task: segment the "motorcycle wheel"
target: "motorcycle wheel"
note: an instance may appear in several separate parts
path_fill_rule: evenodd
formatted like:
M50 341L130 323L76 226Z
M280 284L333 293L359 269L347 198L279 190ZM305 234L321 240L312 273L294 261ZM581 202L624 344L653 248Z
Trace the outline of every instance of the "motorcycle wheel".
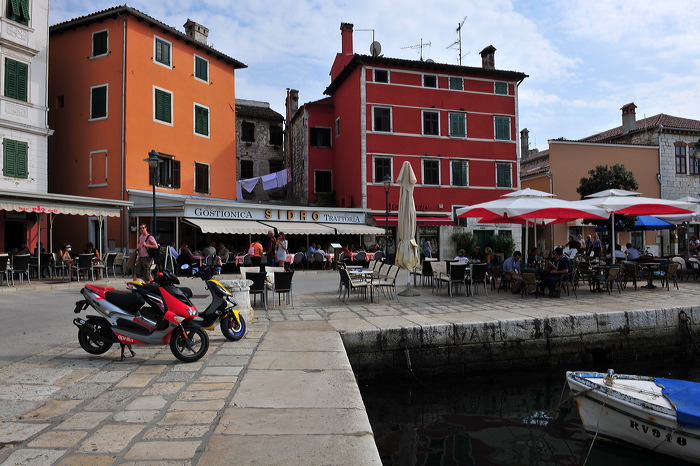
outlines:
M221 320L221 331L225 338L230 341L237 341L241 339L245 334L247 329L245 321L242 315L239 314L239 318L240 322L236 320L233 314L229 313L228 315Z
M113 344L111 342L107 342L92 335L84 329L80 328L78 332L78 340L80 345L87 353L96 355L105 353L111 348Z
M209 341L207 333L201 328L191 328L183 332L181 328L177 328L173 332L170 339L170 345L171 351L176 358L184 362L193 362L199 360L207 353L209 345Z

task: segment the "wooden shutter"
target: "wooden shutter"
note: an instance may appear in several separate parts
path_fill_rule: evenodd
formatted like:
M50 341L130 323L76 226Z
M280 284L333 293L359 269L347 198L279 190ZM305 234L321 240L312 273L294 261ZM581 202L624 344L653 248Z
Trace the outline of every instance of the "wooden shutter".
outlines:
M172 188L180 188L181 185L180 180L181 174L180 165L180 161L174 160L172 160Z
M91 110L91 118L101 118L107 116L107 86L100 86L92 89Z
M25 142L16 142L16 157L15 155L16 163L16 172L15 176L22 178L27 178L28 174L28 144Z
M200 106L195 106L195 133L203 135L209 135L208 121L208 109Z
M8 139L3 139L3 149L4 154L3 167L3 174L6 176L15 176L16 164L15 154L16 152L16 141Z
M17 84L16 75L17 61L7 58L5 60L5 78L4 95L8 97L15 98Z
M28 65L25 63L17 62L17 99L27 102L28 98Z
M30 19L29 6L29 0L20 0L20 7L23 18L24 19L28 21ZM13 11L14 9L14 4L15 2L13 0Z
M108 52L107 47L108 31L102 31L93 35L93 56L103 55Z
M19 0L11 0L10 5L11 3L11 7L12 13L15 17L19 18L21 15L20 4Z

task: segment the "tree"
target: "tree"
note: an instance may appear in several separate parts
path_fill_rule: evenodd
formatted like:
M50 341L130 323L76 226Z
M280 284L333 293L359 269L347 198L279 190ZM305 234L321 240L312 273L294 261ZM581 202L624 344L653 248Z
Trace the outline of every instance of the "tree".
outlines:
M583 200L587 196L594 193L609 189L619 189L633 191L638 190L638 184L633 173L626 169L624 165L620 164L616 164L611 167L607 165L599 165L588 172L591 177L582 177L577 192ZM627 230L633 226L637 219L636 217L620 216L616 220L623 230ZM609 225L609 220L584 220L584 223L588 223L600 226Z

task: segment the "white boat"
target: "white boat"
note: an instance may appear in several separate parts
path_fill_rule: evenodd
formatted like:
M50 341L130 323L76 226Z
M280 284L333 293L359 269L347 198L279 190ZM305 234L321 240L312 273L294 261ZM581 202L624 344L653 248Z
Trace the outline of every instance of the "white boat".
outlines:
M615 374L612 369L606 373L574 371L567 372L566 377L582 422L587 432L596 438L624 442L687 461L700 463L700 383L670 379L630 375Z

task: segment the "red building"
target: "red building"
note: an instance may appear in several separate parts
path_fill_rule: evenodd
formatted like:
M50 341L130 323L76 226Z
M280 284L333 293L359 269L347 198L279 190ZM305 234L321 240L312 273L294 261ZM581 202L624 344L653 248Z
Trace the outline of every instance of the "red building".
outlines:
M377 226L383 226L386 206L384 180L388 174L394 182L404 161L410 161L418 180L414 193L418 216L420 240L429 239L435 244L443 239L435 225L452 225L452 212L456 207L491 200L519 187L518 151L518 86L527 77L525 73L495 69L493 45L482 50L482 68L354 54L353 49L353 24L342 23L341 28L342 50L336 57L331 69L331 83L325 91L329 97L297 108L298 94L291 89L287 100L289 149L294 182L294 196L297 202L328 205L334 198L337 207L358 207L377 217ZM389 189L389 215L396 216L399 194L398 186Z

